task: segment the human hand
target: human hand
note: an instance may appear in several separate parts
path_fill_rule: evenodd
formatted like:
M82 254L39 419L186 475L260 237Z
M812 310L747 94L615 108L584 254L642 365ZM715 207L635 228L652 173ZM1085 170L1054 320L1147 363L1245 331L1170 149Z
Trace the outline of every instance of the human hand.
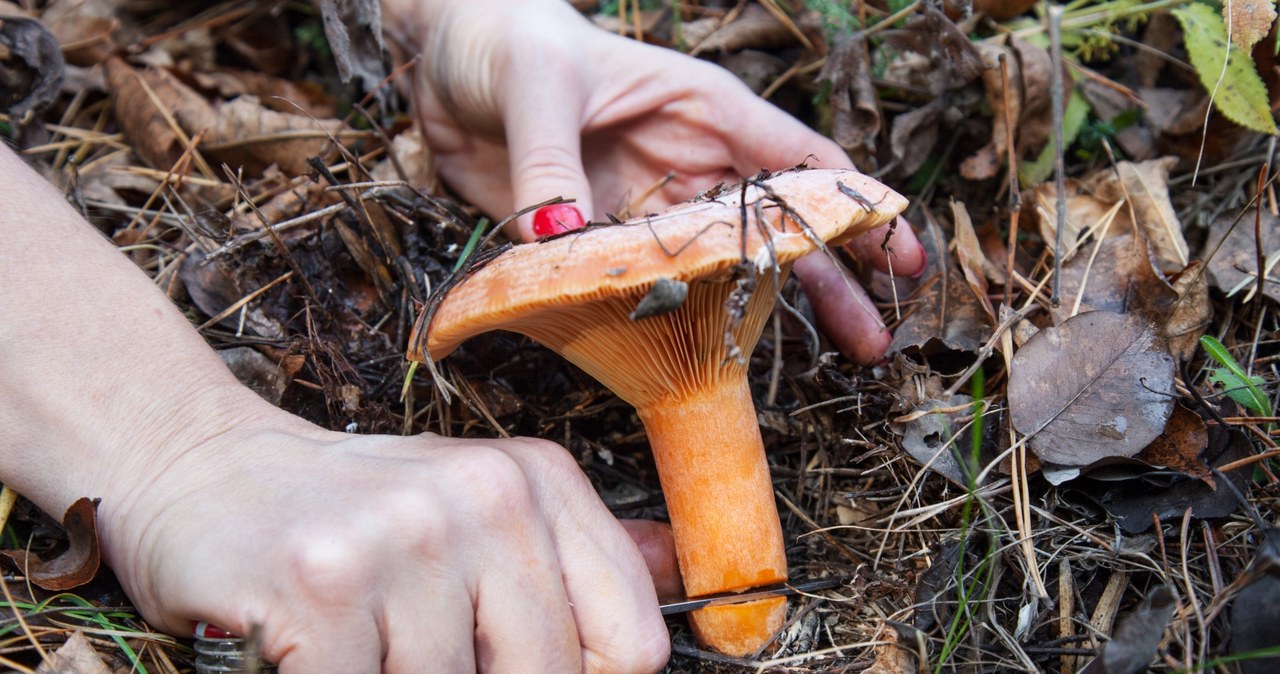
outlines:
M281 414L268 422L244 424L165 464L156 474L143 476L123 500L103 500L103 550L135 604L156 627L177 634L190 633L192 621L205 620L240 635L261 624L263 654L286 674L325 672L651 672L664 666L670 646L649 573L632 535L643 541L664 587L679 586L669 534L652 524L620 526L600 501L570 455L555 444L532 439L464 440L435 437L350 436L323 431Z
M606 212L621 212L631 204L639 214L684 200L720 182L735 182L764 168L781 169L804 163L816 166L854 168L842 148L754 94L727 70L670 50L651 46L598 30L562 0L385 0L389 24L424 53L413 91L426 138L444 178L461 196L491 214L503 214L556 197L572 198L587 216L602 221ZM797 263L795 270L818 315L819 325L845 355L863 364L880 359L891 338L864 291L830 257L817 253ZM884 230L871 232L850 245L852 254L881 270L909 276L924 270L924 253L907 223L901 219L886 242ZM515 235L525 241L534 239L531 215L517 221Z

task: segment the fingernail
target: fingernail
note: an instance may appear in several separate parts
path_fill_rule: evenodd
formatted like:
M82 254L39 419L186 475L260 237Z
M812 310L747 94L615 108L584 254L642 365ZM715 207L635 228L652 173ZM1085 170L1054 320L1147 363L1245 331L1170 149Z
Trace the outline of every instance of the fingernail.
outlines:
M221 628L203 621L194 624L193 631L193 636L203 639L224 639L237 638L236 635L232 634Z
M918 271L910 275L909 278L913 279L917 279L923 276L928 269L928 257L922 244L917 240L918 256L921 261L921 265Z
M585 224L583 217L578 208L570 204L552 204L539 209L534 213L533 232L539 238L546 237L582 228Z

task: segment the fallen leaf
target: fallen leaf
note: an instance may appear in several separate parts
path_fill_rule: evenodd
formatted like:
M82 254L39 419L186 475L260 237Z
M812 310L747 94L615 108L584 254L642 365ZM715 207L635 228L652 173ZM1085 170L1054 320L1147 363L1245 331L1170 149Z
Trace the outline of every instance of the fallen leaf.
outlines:
M62 646L61 646L36 668L36 674L111 674L111 670L96 651L84 632L75 630Z
M1061 256L1064 264L1072 259L1083 246L1086 233L1091 232L1094 237L1123 232L1129 230L1130 220L1118 202L1107 202L1087 192L1079 181L1068 179L1066 183L1066 223L1062 238ZM1029 198L1025 200L1030 210L1030 216L1038 223L1041 236L1046 242L1050 242L1050 250L1055 256L1059 253L1052 248L1057 237L1057 189L1055 184L1051 181L1042 183L1031 190Z
M279 405L291 379L280 365L258 351L250 347L234 347L218 350L218 355L240 382L274 405Z
M1005 21L1023 13L1035 5L1035 0L974 0L974 10L979 11L997 21Z
M104 64L108 87L112 95L117 119L138 156L154 168L167 170L175 164L183 152L182 138L166 117L171 116L180 128L201 130L214 127L218 123L216 110L202 97L163 69L136 70L118 57L111 57Z
M1058 326L1042 329L1013 356L1008 387L1011 420L1018 431L1030 437L1030 448L1044 461L1069 466L1087 465L1108 457L1130 457L1138 453L1162 432L1173 408L1174 360L1150 323L1131 315L1097 311L1074 316Z
M1266 36L1277 17L1275 9L1275 0L1225 0L1222 9L1222 16L1233 44L1245 52L1250 52L1254 46Z
M1126 200L1138 225L1150 240L1162 271L1182 270L1189 262L1189 249L1182 232L1182 226L1173 207L1168 190L1169 171L1178 163L1172 156L1138 163L1122 161L1117 164L1115 172L1103 171L1096 173L1086 181L1086 187L1104 201Z
M64 61L58 41L39 21L21 16L0 16L0 108L20 126L29 123L36 113L53 103L58 97L63 76Z
M990 325L984 318L984 311L959 270L950 264L945 238L935 218L926 212L927 227L918 237L926 252L927 268L918 279L896 279L901 300L914 288L909 314L896 329L887 353L914 352L926 358L951 352L977 353L989 335Z
M957 454L968 459L972 441L971 421L973 413L972 398L962 394L958 394L945 401L935 400L923 400L902 417L906 421L892 420L891 429L902 437L902 448L918 463L945 477L961 487L969 486L968 470L961 464Z
M746 6L736 19L725 24L714 18L710 24L714 29L704 36L698 35L696 26L692 32L686 27L685 37L693 46L691 53L695 55L710 51L736 51L749 48L758 49L769 49L789 46L796 43L796 37L787 26L765 8L755 3Z
M1193 260L1186 268L1168 279L1178 297L1164 324L1165 335L1170 347L1171 353L1182 362L1190 361L1199 347L1199 338L1206 332L1213 315L1213 306L1210 300L1208 289L1208 281L1201 261Z
M890 151L893 158L898 164L895 173L901 175L912 175L925 163L937 142L942 119L949 104L945 98L939 96L925 105L895 116L891 122L890 141Z
M1169 468L1189 476L1199 479L1211 487L1215 487L1212 472L1202 456L1208 445L1208 432L1204 421L1195 413L1180 405L1176 405L1164 432L1138 454L1135 458L1151 466Z
M1162 637L1178 604L1176 597L1168 586L1162 585L1152 590L1137 609L1117 625L1110 640L1104 647L1102 654L1095 658L1082 670L1082 674L1134 674L1145 670L1155 656Z
M1087 477L1072 486L1115 517L1117 526L1126 533L1135 534L1150 530L1156 517L1162 520L1180 519L1189 507L1193 517L1200 519L1224 517L1238 511L1240 503L1232 491L1224 482L1229 479L1239 491L1248 487L1248 468L1235 470L1225 475L1215 475L1212 487L1197 478L1158 473L1141 475L1136 478L1118 481L1096 481ZM1204 455L1211 466L1218 467L1250 456L1252 451L1247 439L1240 431L1211 425L1207 429L1209 441Z
M256 97L245 95L217 107L217 123L206 138L203 150L207 156L235 167L242 166L252 174L260 174L271 164L276 164L286 175L301 175L308 172L307 158L323 154L332 144L329 134L335 134L345 125L339 120L318 120L299 114L281 113L263 106Z
M1060 291L1063 299L1061 305L1050 309L1056 323L1062 323L1073 314L1091 311L1107 311L1115 313L1137 313L1156 323L1168 317L1168 312L1178 297L1177 293L1159 274L1155 268L1147 240L1133 233L1114 236L1109 236L1097 243L1084 246L1082 252L1063 265Z
M240 288L235 278L218 262L207 262L204 253L194 251L183 260L179 269L179 275L194 305L210 317L216 316L241 299L247 292ZM282 339L285 333L283 325L266 315L255 303L251 303L243 315L243 328L253 334L274 339ZM231 330L240 330L242 317L239 311L221 321L221 325Z
M842 39L832 48L818 77L818 82L829 84L832 113L832 138L847 150L859 149L869 151L874 151L874 140L881 128L881 120L876 89L872 83L866 41L862 33L856 33Z
M1003 279L1003 272L988 261L981 248L969 214L964 204L953 199L950 201L953 217L953 225L956 247L956 252L960 268L970 289L990 320L994 322L996 314L988 295L988 278L992 275Z
M376 91L385 76L383 61L384 46L380 5L377 0L320 0L320 6L323 17L325 33L342 79L347 82L356 76L366 90Z
M1246 128L1263 133L1275 135L1278 131L1270 107L1267 92L1249 54L1227 40L1227 30L1221 16L1207 5L1192 3L1170 10L1182 26L1188 56L1206 91L1213 92L1213 105L1229 119Z
M887 625L879 631L880 636L874 648L875 658L871 666L862 671L862 674L914 674L918 671L915 660L914 650L909 644L905 645L900 643L902 638L898 630Z
M1238 218L1232 213L1224 213L1214 220L1201 255L1209 261L1207 269L1212 285L1230 297L1244 293L1254 293L1257 286L1257 266L1258 243L1255 239L1255 212L1251 211ZM1280 219L1263 209L1261 215L1262 254L1264 258L1280 257ZM1263 293L1273 301L1280 301L1280 285L1275 281L1276 273L1274 268L1266 275L1269 281L1263 285Z
M905 28L887 30L881 34L885 42L900 52L910 52L923 57L923 59L899 59L896 72L891 72L891 67L886 69L885 79L891 82L900 82L910 87L924 89L934 96L962 87L978 78L986 67L975 45L945 14L931 5L925 4L919 13L908 19Z
M100 550L96 525L97 500L82 498L72 504L64 515L62 523L68 538L67 550L47 561L23 550L10 550L0 551L0 559L6 560L10 567L27 576L36 586L48 591L64 591L86 584L95 577L100 567Z
M52 0L41 14L41 20L59 42L67 62L81 66L92 66L102 62L115 47L116 41L114 33L122 28L118 15L118 3L111 0Z
M246 94L254 96L266 107L279 112L294 114L304 114L318 118L336 117L337 109L335 99L314 82L297 82L255 71L225 69L206 72L191 73L191 79L203 89L215 92L223 99L232 99Z
M1272 528L1263 531L1263 540L1246 572L1255 575L1255 579L1240 589L1232 602L1230 628L1230 652L1235 655L1243 655L1265 648L1273 648L1280 643L1280 578L1276 574L1280 569L1280 530ZM1280 661L1280 656L1249 656L1237 663L1241 674L1272 674Z

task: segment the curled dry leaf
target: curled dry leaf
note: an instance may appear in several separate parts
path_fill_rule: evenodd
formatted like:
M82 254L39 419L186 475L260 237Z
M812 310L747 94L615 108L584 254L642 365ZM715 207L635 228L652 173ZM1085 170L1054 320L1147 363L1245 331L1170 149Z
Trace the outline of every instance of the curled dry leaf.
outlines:
M234 347L219 350L218 355L241 383L248 387L261 397L274 405L279 405L291 380L291 376L284 367L251 347Z
M385 74L383 59L384 47L380 3L376 0L320 0L326 36L338 67L341 78L346 82L357 76L365 89L371 91L377 90Z
M1174 361L1153 325L1137 316L1099 311L1076 315L1057 327L1045 328L1029 340L1014 356L1010 372L1008 395L1012 422L1019 432L1029 436L1030 448L1044 461L1069 466L1087 465L1109 457L1132 457L1162 433L1173 407Z
M945 238L934 217L925 211L927 226L919 238L926 252L927 266L925 272L917 279L894 279L900 293L907 288L915 288L910 299L909 313L894 331L894 338L888 349L889 354L910 350L927 357L950 351L977 353L989 335L990 325L984 318L984 310L969 287L962 273L950 263ZM899 295L900 302L904 295Z
M1163 433L1134 458L1151 466L1168 468L1198 479L1211 487L1215 487L1211 470L1202 456L1208 445L1208 432L1205 422L1195 413L1183 406L1177 404Z
M1110 233L1127 231L1124 224L1129 220L1116 203L1108 203L1086 192L1079 181L1068 179L1066 183L1067 205L1062 257L1064 263L1072 259L1080 249L1087 232L1091 232L1094 237ZM1057 188L1053 182L1045 182L1032 189L1029 198L1025 200L1044 240L1048 242L1056 242L1057 222ZM1057 254L1050 245L1049 252Z
M37 586L48 591L64 591L86 584L96 576L100 566L100 550L96 525L97 500L82 498L72 504L64 515L62 524L67 534L68 546L64 552L47 561L23 550L12 550L0 551L0 559L4 559L9 566L26 575Z
M830 101L832 109L832 136L844 149L874 151L874 138L880 133L881 121L876 90L871 80L871 73L865 37L859 32L842 39L832 48L818 77L818 81L830 84Z
M210 156L233 166L243 166L251 173L258 174L274 163L288 175L301 175L308 171L307 158L321 154L331 146L331 134L335 134L344 126L340 120L315 120L300 114L280 113L263 106L256 97L245 95L218 107L218 123L206 140L205 152Z
M24 125L31 121L35 113L51 104L58 96L63 76L64 60L57 39L37 20L15 15L0 16L0 109L19 125Z
M168 169L176 163L184 150L179 131L183 129L203 130L217 125L216 111L205 99L162 69L136 70L117 57L111 57L104 64L107 84L112 95L117 119L135 151L145 162L155 168ZM181 128L177 130L166 118L170 114Z
M117 17L118 3L113 0L52 0L41 14L41 20L59 42L68 63L88 67L102 62L115 47L116 41L114 34L121 29L121 22Z
M1003 272L995 267L984 255L967 209L964 204L953 199L950 203L952 211L957 256L960 268L971 291L988 316L994 322L996 315L988 295L988 279L992 277L1003 278Z
M1230 630L1232 654L1241 655L1280 644L1280 576L1275 575L1280 569L1280 530L1270 528L1265 530L1263 540L1245 574L1253 574L1256 578L1242 587L1232 602ZM1267 657L1247 657L1238 663L1241 674L1271 674L1280 662L1280 656Z
M934 96L963 87L979 77L986 66L977 49L964 32L943 13L926 3L919 13L908 20L905 28L888 30L882 34L886 43L902 53L915 54L922 58L900 58L886 67L885 78L889 82L927 91Z

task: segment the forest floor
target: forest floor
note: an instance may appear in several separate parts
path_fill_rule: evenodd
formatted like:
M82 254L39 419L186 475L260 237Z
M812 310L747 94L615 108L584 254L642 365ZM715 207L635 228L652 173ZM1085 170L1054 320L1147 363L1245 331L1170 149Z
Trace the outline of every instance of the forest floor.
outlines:
M844 145L861 168L910 198L906 214L929 253L929 269L914 280L861 271L895 337L886 362L873 368L853 366L790 315L776 314L750 359L749 369L795 578L843 577L842 587L793 600L791 618L776 640L753 658L730 658L700 650L679 617L670 619L674 651L668 672L1142 671L1261 671L1280 656L1280 550L1272 536L1280 485L1276 476L1277 284L1267 276L1280 253L1273 111L1280 102L1273 3L1235 0L1239 14L1264 15L1259 26L1222 21L1222 6L1185 0L1078 0L1061 7L1059 46L1052 44L1048 5L993 0L914 2L612 0L574 3L602 28L717 62L767 98ZM0 1L0 92L12 92L0 131L176 302L240 378L273 402L329 428L360 432L543 437L568 447L617 516L661 519L666 515L642 425L631 408L585 374L529 339L505 333L478 337L440 366L460 395L447 404L421 372L404 395L407 341L422 302L470 252L484 217L442 188L394 90L381 105L339 81L317 9L293 2L166 3L143 0ZM63 663L70 672L191 672L190 642L155 633L136 615L108 573L94 568L65 592L45 590L10 572L0 654L15 671L34 671L42 653L71 653L78 633L102 666ZM57 522L20 499L6 505L3 548L47 557L77 548ZM22 46L62 53L65 66L26 62ZM802 317L813 313L793 282L780 291Z

